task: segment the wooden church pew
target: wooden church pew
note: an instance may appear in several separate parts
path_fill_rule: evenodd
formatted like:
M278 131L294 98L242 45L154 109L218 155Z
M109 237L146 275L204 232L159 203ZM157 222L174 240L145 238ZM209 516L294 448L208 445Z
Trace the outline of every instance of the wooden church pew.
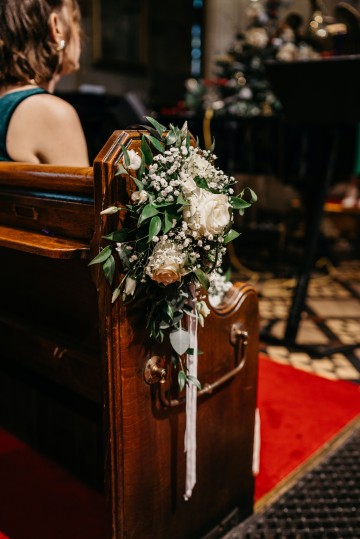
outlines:
M147 384L143 374L151 372L156 383L156 359L149 365L151 357L169 358L169 348L148 340L141 304L126 307L119 301L111 304L111 291L99 266L87 265L104 244L103 236L111 230L117 217L101 216L100 211L127 199L132 189L131 182L113 174L122 155L121 144L132 150L139 147L141 132L114 132L96 158L92 169L10 163L0 163L0 248L2 272L0 283L0 367L4 373L1 391L1 422L26 438L46 439L45 450L61 442L58 458L76 470L96 483L102 480L102 466L109 511L109 529L107 539L166 539L201 538L230 515L243 519L253 511L253 482L252 465L257 378L258 332L258 309L256 293L248 284L236 283L218 308L214 309L199 332L199 347L204 353L199 359L199 378L205 385L198 399L197 442L197 482L191 499L184 502L185 460L183 444L185 423L184 404L167 392L167 384ZM59 428L55 436L54 421Z

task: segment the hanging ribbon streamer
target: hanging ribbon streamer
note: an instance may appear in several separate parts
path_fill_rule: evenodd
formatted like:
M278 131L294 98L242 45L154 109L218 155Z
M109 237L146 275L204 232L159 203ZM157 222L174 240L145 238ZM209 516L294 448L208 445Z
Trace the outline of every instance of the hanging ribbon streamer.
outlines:
M186 423L185 438L184 442L186 455L186 475L184 500L189 500L192 494L192 491L196 483L196 427L197 405L197 388L191 383L186 386ZM190 347L193 353L187 355L187 362L188 374L197 379L198 352L197 337L197 322L196 301L195 290L191 302L193 311L188 315L188 328L190 336Z

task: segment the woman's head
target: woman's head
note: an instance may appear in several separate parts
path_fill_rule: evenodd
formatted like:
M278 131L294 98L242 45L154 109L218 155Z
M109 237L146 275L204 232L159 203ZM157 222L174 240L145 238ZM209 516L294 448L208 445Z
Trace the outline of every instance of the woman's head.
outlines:
M28 83L32 80L39 84L46 83L58 75L64 75L72 72L79 68L80 44L80 11L76 0L0 0L0 84L7 84Z

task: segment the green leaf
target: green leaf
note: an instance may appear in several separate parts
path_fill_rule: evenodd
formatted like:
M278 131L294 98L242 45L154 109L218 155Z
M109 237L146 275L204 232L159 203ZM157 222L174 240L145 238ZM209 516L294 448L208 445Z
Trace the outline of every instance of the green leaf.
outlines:
M187 375L187 380L195 386L196 386L198 390L201 390L201 385L198 379L195 377L191 375Z
M235 230L231 229L225 236L224 239L224 243L226 244L232 241L236 238L240 236L240 233Z
M121 249L117 249L118 254L120 259L122 263L125 268L130 268L130 263L125 249L123 248L119 248Z
M122 163L121 163L117 165L117 173L116 171L115 175L128 174L128 172L124 167Z
M215 139L214 137L211 145L209 148L209 151L212 152L214 152L215 146Z
M167 301L162 304L162 312L168 322L172 322L174 314L174 310L172 305L168 302Z
M111 206L100 212L101 215L114 214L120 211L122 208L114 206Z
M146 137L151 143L160 153L164 153L164 144L160 141L154 137L150 135L145 135Z
M142 224L141 223L159 213L157 209L153 206L149 204L147 204L143 209L139 218L138 225Z
M180 205L184 205L188 203L187 202L183 197L182 193L179 193L179 195L177 197L176 203Z
M199 283L200 283L207 291L210 285L209 279L205 273L200 269L196 269L194 272Z
M257 201L258 198L256 194L251 188L247 187L245 187L241 193L241 197L247 191L249 191L250 195L250 204L251 204Z
M126 241L129 231L129 230L124 228L120 230L116 230L105 236L103 236L103 238L111 241L117 242L121 242Z
M178 216L174 216L173 214L169 213L165 210L164 216L163 233L166 234L173 228L173 221L175 218L176 220Z
M111 254L105 261L103 265L103 270L106 278L110 285L112 284L115 271L115 261L113 255Z
M154 236L157 236L161 229L161 220L159 216L158 215L154 215L156 216L153 216L150 222L149 229L149 237L148 241L150 242Z
M146 165L150 165L153 161L153 155L149 146L146 141L146 139L144 135L142 137L141 143L141 147L140 147L142 154L144 157L145 163Z
M146 116L147 121L156 129L160 136L164 135L163 134L167 129L167 128L155 120L154 118Z
M178 379L179 391L182 392L186 384L186 376L184 371L182 369L178 374Z
M88 265L91 265L103 262L107 260L111 255L112 253L112 249L110 245L109 245L100 251L100 253L91 260Z
M133 180L137 187L139 192L140 192L144 189L144 185L143 185L142 181L141 181L138 179L134 177L132 177Z
M145 156L141 148L140 147L141 159L141 163L139 168L137 172L137 175L139 181L142 178L145 171L145 160L146 162Z
M128 152L125 146L121 144L122 145L120 145L123 152L124 158L124 162L126 167L128 167L130 163L130 158L128 154Z
M230 202L231 206L235 209L240 209L242 210L251 206L252 205L248 202L237 196L233 196L235 197L230 197Z
M169 334L170 342L174 350L180 355L185 353L189 346L190 340L190 333L182 328L177 329L179 330L174 331Z
M205 179L204 178L196 177L195 176L194 180L197 186L204 189L209 190L209 187Z
M229 267L225 273L224 275L225 279L225 282L229 282L231 279L231 267Z

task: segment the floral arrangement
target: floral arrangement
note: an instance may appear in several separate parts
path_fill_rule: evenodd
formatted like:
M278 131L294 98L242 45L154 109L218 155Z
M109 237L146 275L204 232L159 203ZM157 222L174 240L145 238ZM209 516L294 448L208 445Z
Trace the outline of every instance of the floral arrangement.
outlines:
M150 336L161 343L167 334L173 349L172 361L178 366L178 379L181 391L189 382L200 388L199 381L188 373L181 356L190 353L190 334L183 325L185 315L194 315L202 326L210 311L205 301L205 291L210 290L211 295L220 296L227 288L220 270L227 243L235 239L240 234L232 228L234 209L241 213L256 200L256 194L247 187L239 195L234 192L235 179L215 167L214 146L209 150L201 150L192 138L185 123L181 129L172 125L167 128L148 116L149 127L142 137L139 154L122 146L123 160L118 166L117 175L130 175L136 188L131 195L131 203L107 208L101 214L108 215L125 211L129 225L118 228L104 238L109 242L89 264L101 263L107 280L113 286L117 262L121 263L120 280L115 285L112 296L112 302L120 297L126 302L141 297L146 301L147 328Z

